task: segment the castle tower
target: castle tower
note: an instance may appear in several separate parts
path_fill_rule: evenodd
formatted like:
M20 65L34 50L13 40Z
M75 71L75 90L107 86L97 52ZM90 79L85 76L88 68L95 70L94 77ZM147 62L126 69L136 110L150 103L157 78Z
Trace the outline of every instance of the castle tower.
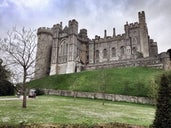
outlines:
M54 25L52 29L53 33L53 40L52 49L51 62L50 75L54 75L58 73L58 52L59 38L59 32L62 31L62 22L59 24Z
M77 57L77 51L78 53L77 49L78 41L77 42L78 28L78 22L74 19L68 22L69 26L68 24L69 30L69 36L68 41L69 39L68 44L68 54L67 58L68 58L67 62L67 66L66 73L74 73L76 69L76 61L75 61Z
M79 36L79 39L80 43L78 49L79 47L78 55L79 53L80 61L83 62L81 63L85 65L86 63L87 65L88 59L88 44L89 40L87 34L87 29L80 29L80 32L78 36Z
M50 69L51 52L52 44L52 32L50 28L48 28L42 27L44 28L39 28L37 32L38 40L37 49L36 58L35 75L35 79L41 78L49 75Z
M142 52L144 58L145 57L149 57L149 46L148 33L147 24L146 26L145 12L143 11L141 12L139 12L138 15L139 20L140 34L140 52Z

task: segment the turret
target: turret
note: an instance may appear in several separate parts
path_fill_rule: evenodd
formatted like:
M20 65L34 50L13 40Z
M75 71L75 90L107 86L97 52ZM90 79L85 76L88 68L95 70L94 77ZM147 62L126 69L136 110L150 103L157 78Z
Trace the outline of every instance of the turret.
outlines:
M117 36L116 35L115 28L113 28L113 37Z
M108 31L104 30L104 38L108 37L107 36L107 32Z
M87 30L85 29L80 29L80 31L79 36L85 38L87 38Z
M139 23L142 24L146 24L145 12L143 10L142 12L138 12Z
M50 28L44 27L40 27L39 29L38 27L37 35L39 36L41 34L49 35L53 35L52 30Z
M61 24L57 24L53 25L52 29L53 33L53 38L58 38L59 34L59 33L62 29L62 22L59 23Z
M35 79L36 79L47 76L49 75L50 69L51 52L52 43L53 35L52 30L49 28L42 27L38 29L37 34L38 38L37 49L36 59L35 74Z
M126 38L130 37L129 36L129 26L127 21L125 25L124 24L125 35L126 33Z
M139 23L140 37L140 51L143 55L143 57L149 57L149 42L148 35L148 31L145 18L145 12L143 11L138 13Z
M78 22L74 19L72 20L70 20L68 24L69 28L69 34L78 34Z

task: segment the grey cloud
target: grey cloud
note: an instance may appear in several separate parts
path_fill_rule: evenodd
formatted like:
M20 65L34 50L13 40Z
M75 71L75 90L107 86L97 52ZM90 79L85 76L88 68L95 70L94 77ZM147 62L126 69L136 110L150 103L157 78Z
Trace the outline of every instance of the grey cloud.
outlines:
M19 26L23 26L35 28L42 26L46 26L50 27L54 24L58 23L63 20L64 26L67 25L68 20L75 18L79 23L79 27L88 29L88 33L91 38L95 36L96 34L102 36L104 35L104 29L107 29L107 34L112 36L112 28L115 27L117 33L123 33L124 29L124 25L126 21L131 22L136 22L138 19L138 11L144 10L146 13L146 17L147 23L149 30L149 34L154 40L158 42L159 47L159 51L165 51L171 47L171 43L169 43L170 36L171 30L171 15L170 17L171 7L170 9L171 1L169 0L121 0L64 0L49 0L48 4L43 8L19 8L9 3L9 7L6 7L7 10L5 10L0 7L0 22L1 28L0 33L2 33L11 27L17 24Z

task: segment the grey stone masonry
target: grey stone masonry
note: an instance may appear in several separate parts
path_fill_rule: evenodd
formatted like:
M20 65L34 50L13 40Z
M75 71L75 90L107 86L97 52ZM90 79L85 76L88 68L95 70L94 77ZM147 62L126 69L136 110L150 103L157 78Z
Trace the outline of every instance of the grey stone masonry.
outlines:
M155 101L149 98L145 97L127 96L125 95L107 94L100 93L86 92L77 92L66 90L58 90L48 89L44 89L45 94L50 95L65 96L70 97L74 97L75 94L77 96L75 97L82 98L97 99L103 99L113 101L118 101L131 102L135 103L150 104L156 104L153 102Z
M49 28L42 27L38 29L37 33L38 37L37 52L36 58L35 75L35 79L36 79L50 75L60 74L73 73L82 71L87 70L92 70L102 68L121 67L140 66L144 66L160 68L167 70L171 69L171 57L170 51L158 54L158 49L157 42L150 38L148 33L148 29L144 10L143 12L138 12L138 22L130 23L126 22L124 26L124 33L120 34L116 34L114 27L112 36L107 35L107 30L104 30L104 38L97 35L92 39L89 38L87 34L88 33L87 29L83 28L78 31L79 23L74 19L69 21L67 26L63 27L62 22L58 24L53 25L53 27Z

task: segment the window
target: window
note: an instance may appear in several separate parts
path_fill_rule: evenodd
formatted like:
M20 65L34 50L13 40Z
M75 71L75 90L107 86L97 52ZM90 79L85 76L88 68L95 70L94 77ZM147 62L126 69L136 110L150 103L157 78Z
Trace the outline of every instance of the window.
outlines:
M121 56L125 54L125 47L123 46L122 45L120 49L121 53Z
M137 38L135 37L132 38L132 43L136 45L137 43Z
M65 41L64 39L63 42L62 40L59 46L59 56L58 61L61 63L68 61L67 60L68 49L68 45Z
M103 58L107 58L107 50L105 48L103 51Z
M132 52L134 54L136 54L136 47L133 47Z
M99 50L96 50L95 55L96 59L99 59Z
M116 57L116 48L114 46L112 49L112 57Z

